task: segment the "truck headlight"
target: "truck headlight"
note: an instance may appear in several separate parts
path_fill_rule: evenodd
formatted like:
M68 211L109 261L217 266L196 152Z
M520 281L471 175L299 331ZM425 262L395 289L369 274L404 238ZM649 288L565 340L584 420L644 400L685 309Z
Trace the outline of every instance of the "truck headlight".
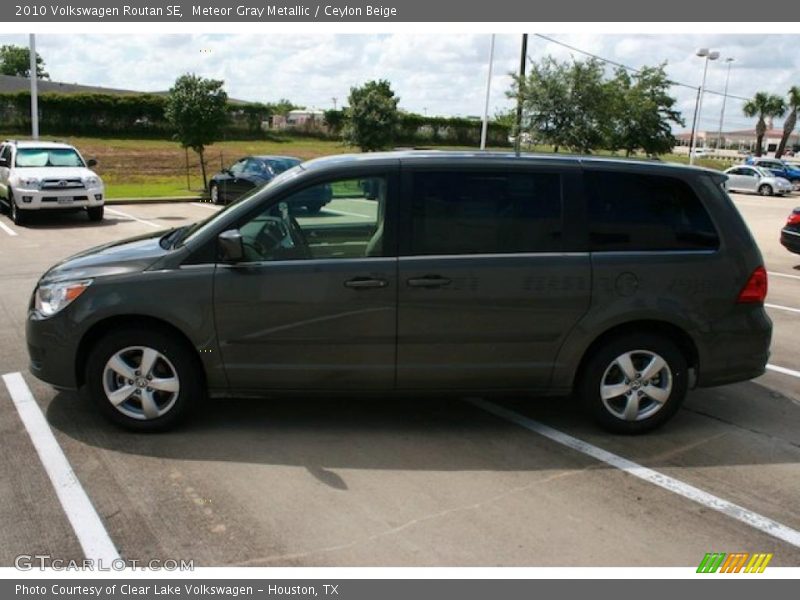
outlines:
M90 176L83 179L83 184L84 182L85 187L92 187L96 186L100 184L100 180L98 177L94 176Z
M38 286L35 293L35 310L45 317L53 316L67 306L84 292L93 281L89 278L88 280L60 282Z
M17 182L21 187L30 189L33 188L38 188L40 182L38 178L32 177L18 177Z

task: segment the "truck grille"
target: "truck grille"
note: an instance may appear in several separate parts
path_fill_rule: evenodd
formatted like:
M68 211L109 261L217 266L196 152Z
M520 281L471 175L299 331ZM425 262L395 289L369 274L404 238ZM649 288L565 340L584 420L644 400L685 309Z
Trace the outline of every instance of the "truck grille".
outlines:
M60 190L79 189L83 189L84 187L83 181L79 178L63 178L61 179L44 179L41 184L41 189L46 190Z

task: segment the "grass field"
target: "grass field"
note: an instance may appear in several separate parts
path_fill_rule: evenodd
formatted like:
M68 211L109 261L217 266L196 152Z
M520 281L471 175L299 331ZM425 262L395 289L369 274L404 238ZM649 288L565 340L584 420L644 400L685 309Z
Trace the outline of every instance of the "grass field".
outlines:
M202 190L202 179L197 155L191 150L187 154L176 142L169 140L112 139L79 137L66 137L59 140L75 145L86 159L93 158L99 160L96 170L104 180L108 198L184 196L199 195ZM338 141L322 140L310 138L288 137L275 140L229 141L216 143L205 150L208 177L244 156L254 154L294 156L305 160L322 156L358 151ZM696 165L719 169L726 168L730 164L715 160L699 159ZM688 156L670 154L662 157L664 161L688 163ZM552 152L551 146L534 146L523 150L544 153ZM509 150L509 148L490 148L490 150ZM450 147L449 149L476 149Z

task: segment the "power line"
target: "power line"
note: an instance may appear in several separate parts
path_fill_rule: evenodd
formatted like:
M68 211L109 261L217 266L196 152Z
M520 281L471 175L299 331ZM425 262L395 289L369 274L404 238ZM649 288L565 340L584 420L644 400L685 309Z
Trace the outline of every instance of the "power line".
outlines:
M547 41L598 60L604 63L613 65L635 73L641 73L641 69L636 68L589 52L545 35L537 33L533 35ZM696 91L699 86L689 84L673 80L667 80L670 84L687 88ZM706 89L705 93L721 96L725 96L726 94L714 90ZM749 101L749 98L728 94L727 97L744 101ZM528 59L534 62L529 55Z

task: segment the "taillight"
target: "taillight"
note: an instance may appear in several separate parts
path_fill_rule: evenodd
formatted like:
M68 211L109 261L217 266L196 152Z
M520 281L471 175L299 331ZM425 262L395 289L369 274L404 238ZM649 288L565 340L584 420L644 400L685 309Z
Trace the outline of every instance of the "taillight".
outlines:
M762 266L758 266L753 272L739 294L737 299L737 303L764 303L767 294L768 284L768 279L766 269Z
M796 209L788 217L786 225L800 224L800 212Z

